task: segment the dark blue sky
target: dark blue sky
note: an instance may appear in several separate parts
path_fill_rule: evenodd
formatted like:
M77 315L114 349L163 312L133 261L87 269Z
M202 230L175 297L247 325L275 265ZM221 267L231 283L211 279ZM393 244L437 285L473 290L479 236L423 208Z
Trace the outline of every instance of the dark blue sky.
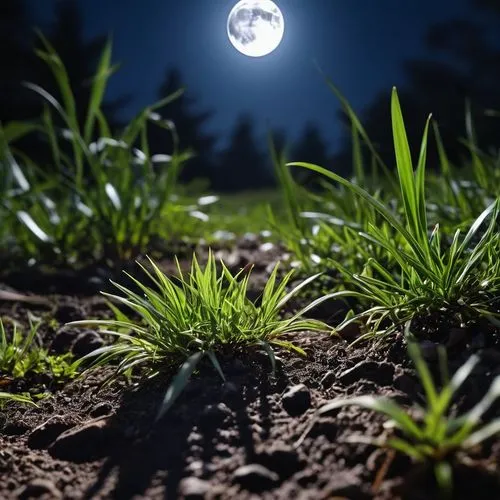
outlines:
M87 36L108 33L113 35L115 60L123 63L122 69L113 77L110 92L117 95L131 93L134 98L129 113L155 100L158 87L168 66L175 66L181 69L190 94L197 98L200 109L210 109L215 112L208 129L219 133L225 139L239 113L248 112L254 116L261 132L267 124L284 128L295 138L307 121L318 122L333 149L339 134L339 125L336 117L337 103L314 67L314 59L343 91L358 111L380 91L401 84L403 77L399 65L403 60L423 54L425 50L423 38L428 25L450 18L467 15L467 0L275 0L285 16L285 36L279 49L264 58L249 58L235 51L226 36L226 18L236 0L80 0ZM50 19L51 5L55 0L33 0L34 13L46 22Z

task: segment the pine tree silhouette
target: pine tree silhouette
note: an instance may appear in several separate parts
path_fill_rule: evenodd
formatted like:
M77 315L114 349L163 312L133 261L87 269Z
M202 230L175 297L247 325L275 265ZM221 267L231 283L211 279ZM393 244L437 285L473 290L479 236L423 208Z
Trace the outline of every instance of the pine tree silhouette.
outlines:
M326 143L323 138L320 130L316 124L309 122L305 126L297 144L293 148L290 157L291 161L309 162L320 166L329 169L331 161L328 154ZM292 171L294 176L298 182L311 188L318 186L318 175L313 172L303 169L296 168Z
M221 154L216 177L215 188L221 191L237 191L254 189L266 187L273 183L273 173L268 167L265 154L260 149L255 138L254 123L250 115L244 114L238 118L231 134L228 147Z
M31 79L36 75L34 70L36 59L32 50L33 37L34 33L29 23L26 6L24 0L1 0L0 5L0 56L1 66L0 89L0 122L6 123L12 120L21 120L33 118L39 111L37 101L30 91L22 86L22 82Z
M47 37L60 57L66 69L71 87L75 100L78 116L81 123L85 120L89 103L92 78L95 74L100 56L107 41L107 35L96 36L90 39L85 39L83 18L77 0L58 0L55 6L55 20ZM113 129L119 124L118 112L129 100L129 96L122 96L115 99L104 102L102 106L104 112ZM54 79L47 66L43 64L43 75L44 80L41 86L46 88L60 98Z
M403 62L403 68L407 78L407 84L397 90L400 96L408 136L412 151L417 155L427 114L432 113L439 126L441 135L451 161L459 164L468 156L467 148L461 143L466 134L465 125L466 102L470 103L480 149L500 148L500 120L485 116L485 110L500 110L500 95L497 88L500 77L500 39L495 45L494 36L500 33L492 27L493 20L500 21L500 17L491 17L482 20L480 14L489 12L495 15L500 14L500 5L497 0L471 0L471 5L476 8L477 15L464 19L454 19L437 24L429 29L424 38L428 47L428 56ZM388 166L394 166L394 153L390 113L390 90L378 94L362 114L361 118L370 138L375 144ZM345 162L350 156L350 136L346 133L341 150L337 156L338 161ZM430 168L436 167L439 162L434 142L429 140L428 163Z

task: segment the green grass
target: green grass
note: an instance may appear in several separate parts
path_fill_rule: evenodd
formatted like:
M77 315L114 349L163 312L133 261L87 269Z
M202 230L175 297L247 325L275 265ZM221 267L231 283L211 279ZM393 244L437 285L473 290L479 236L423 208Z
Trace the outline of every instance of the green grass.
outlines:
M21 379L33 374L46 373L56 382L66 381L76 376L76 372L73 367L71 355L51 355L47 349L43 348L37 338L37 332L40 326L40 322L35 322L29 317L29 332L24 332L15 321L11 321L11 327L8 332L3 322L0 318L0 376L16 379Z
M446 363L442 360L443 389L438 390L427 365L423 359L417 344L410 342L408 348L424 391L426 404L424 408L416 406L414 414L409 412L387 397L368 395L334 400L321 407L317 412L317 416L324 415L346 406L353 405L377 412L388 418L385 427L394 431L389 438L372 439L357 435L349 436L348 441L354 443L359 442L372 444L379 447L389 448L406 455L416 462L426 463L432 465L438 486L447 498L452 498L453 488L453 465L459 460L458 453L472 450L488 439L500 434L500 417L485 424L481 422L482 417L500 396L500 377L496 377L484 397L470 411L458 416L450 416L450 408L454 396L470 375L479 362L479 357L473 356L449 379L445 369ZM303 434L297 444L301 444L311 429L312 423Z
M348 320L340 328L351 322L362 322L370 334L391 334L395 328L418 315L436 310L449 310L456 305L462 306L466 313L485 314L493 320L497 313L500 278L500 264L497 257L500 243L500 234L498 230L498 216L500 200L494 201L479 215L463 237L458 229L447 242L437 223L431 232L429 228L425 189L425 168L429 120L424 132L417 166L414 170L401 110L396 90L393 91L391 104L394 142L400 191L400 208L395 210L357 184L319 166L306 163L296 162L288 165L310 169L341 185L360 199L385 221L384 225L376 224L372 218L363 230L358 232L348 229L353 241L366 240L379 253L369 251L370 247L360 246L359 252L366 262L357 269L349 268L333 255L329 260L331 267L342 273L348 290L338 292L339 297L350 295L371 306Z
M26 83L27 87L37 94L45 103L44 111L39 120L30 124L11 122L0 137L0 165L20 185L20 174L23 179L15 196L9 186L1 186L2 194L11 196L4 204L19 253L25 258L53 265L73 265L105 260L110 266L135 258L147 249L152 239L161 233L168 241L169 235L162 231L165 213L171 223L176 220L176 214L186 208L174 200L179 171L191 156L191 151L181 151L175 126L171 121L159 119L156 111L166 106L182 94L182 89L144 109L119 132L112 131L102 109L102 103L109 79L116 69L111 62L111 43L107 44L101 56L96 73L91 80L90 97L84 122L80 123L75 99L66 70L58 54L46 39L40 35L43 48L36 53L48 66L57 84L60 100L36 84ZM39 165L22 152L12 149L8 143L34 131L44 137L50 148L50 165ZM163 128L172 138L173 150L161 155L152 155L149 150L147 128L152 126Z
M4 408L5 404L12 402L21 403L31 405L37 406L36 405L30 396L15 394L4 392L0 392L0 409Z
M284 334L302 331L313 331L329 330L323 322L307 319L302 319L302 315L327 298L320 298L291 317L284 318L280 314L290 299L318 276L312 276L287 292L287 287L293 275L293 270L277 281L278 265L272 272L263 291L259 302L250 300L247 295L251 270L243 270L233 276L222 262L220 272L211 253L205 267L200 266L194 256L190 274L185 277L179 266L177 279L168 278L151 260L151 271L143 268L150 285L130 276L140 293L118 284L115 285L123 295L104 295L126 306L138 315L142 321L134 321L114 307L117 319L112 321L80 321L72 324L104 327L103 332L116 337L116 342L97 350L86 357L95 359L94 366L99 366L115 359L119 361L116 374L128 373L133 368L141 366L149 376L154 376L162 370L181 360L183 364L168 390L160 412L162 416L172 405L184 388L190 376L204 357L208 358L223 380L224 376L217 357L218 352L228 350L233 353L243 350L260 349L267 353L274 369L276 361L273 346L294 350L300 354L305 354L292 343L281 339Z

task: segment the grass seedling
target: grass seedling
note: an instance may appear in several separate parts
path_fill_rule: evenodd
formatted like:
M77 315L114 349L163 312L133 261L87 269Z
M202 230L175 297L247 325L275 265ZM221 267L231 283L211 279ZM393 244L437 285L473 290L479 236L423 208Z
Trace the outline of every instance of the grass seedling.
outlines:
M31 398L32 397L22 395L9 393L5 392L0 392L0 409L7 403L11 402L15 402L32 405L37 406Z
M371 444L378 447L389 448L406 455L416 462L432 465L437 485L446 498L451 498L453 487L453 464L459 460L459 452L466 452L476 447L488 439L500 433L500 417L486 424L480 424L484 414L500 396L500 377L495 378L485 396L470 410L461 416L453 417L448 414L454 395L461 387L472 372L479 361L478 356L472 356L464 365L459 368L450 381L445 377L443 389L438 390L428 367L415 343L410 343L408 349L424 391L426 404L425 408L417 406L414 413L410 413L389 398L369 395L335 400L326 404L317 411L317 416L321 416L349 405L355 405L387 416L386 427L395 430L390 437L377 439L368 439L363 436L350 436L347 442ZM298 447L307 436L314 422L312 422L297 443Z
M290 342L279 338L284 334L307 330L314 331L329 330L326 325L316 320L302 319L302 315L328 297L320 298L289 318L281 318L280 312L290 299L318 275L312 276L287 293L286 288L294 272L289 272L281 281L277 281L278 265L274 268L260 298L260 305L250 300L247 295L251 271L242 270L234 276L221 261L221 272L217 268L215 257L210 253L207 265L202 269L194 255L189 275L185 277L178 264L178 275L176 279L169 278L151 261L152 272L142 267L153 286L147 285L133 277L129 276L142 293L137 293L121 285L114 283L123 296L105 294L113 300L128 307L142 318L142 323L132 321L116 309L117 319L112 321L80 321L72 324L100 326L106 328L102 331L117 337L117 342L90 353L86 358L94 358L93 366L103 365L114 359L120 360L115 374L128 373L133 367L142 366L151 377L180 360L182 365L167 392L159 413L160 418L171 407L186 385L190 376L204 357L208 358L223 380L224 375L216 354L222 350L234 352L255 348L263 349L268 355L274 371L276 361L273 346L277 346L304 354L302 350Z
M9 336L4 326L4 322L0 320L0 378L5 377L15 379L23 378L30 374L37 373L47 373L54 379L59 381L73 378L76 374L71 362L71 355L52 355L45 349L40 346L36 337L40 323L36 323L29 317L30 328L27 334L20 330L16 322L12 322L12 328Z

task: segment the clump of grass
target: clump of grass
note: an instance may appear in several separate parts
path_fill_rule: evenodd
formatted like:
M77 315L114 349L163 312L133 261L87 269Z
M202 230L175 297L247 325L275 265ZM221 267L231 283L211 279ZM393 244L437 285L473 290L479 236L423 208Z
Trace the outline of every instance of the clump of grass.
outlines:
M217 268L215 257L210 253L207 264L203 269L194 255L188 277L182 272L178 263L178 275L176 279L169 278L151 261L152 272L142 267L153 286L148 285L129 275L141 293L137 293L121 285L114 283L123 296L104 294L129 308L141 317L141 322L134 322L114 307L117 319L109 321L80 321L72 324L103 326L105 332L118 338L114 344L100 348L84 358L94 358L93 366L99 366L115 359L120 361L115 374L128 373L133 367L142 366L148 375L153 376L180 359L184 361L167 392L160 413L160 417L168 410L185 387L190 376L204 356L208 358L223 380L225 378L217 357L219 351L229 349L233 352L255 348L262 349L268 354L274 371L276 361L273 346L294 350L300 354L305 353L292 343L281 338L284 334L302 331L322 331L330 329L324 323L310 319L303 319L302 315L329 297L320 298L289 318L280 317L280 313L290 299L318 275L312 276L287 293L287 286L294 272L289 272L278 282L277 278L278 264L274 269L269 278L258 303L249 299L247 295L251 270L242 270L233 276L222 261L220 273Z
M392 95L392 123L403 217L358 185L319 166L306 163L290 163L289 165L307 168L321 174L345 187L369 205L385 222L385 226L379 227L371 222L358 235L383 252L383 259L375 254L366 258L365 265L358 271L349 269L334 257L330 259L331 265L342 272L351 291L338 292L338 296L350 295L357 298L363 303L373 304L370 308L348 319L339 328L350 322L361 322L365 324L369 333L390 334L399 326L421 313L426 313L432 310L446 310L457 304L470 313L483 314L494 320L500 282L500 264L495 256L499 247L498 215L500 208L500 200L494 201L478 216L464 237L458 229L448 244L442 234L438 224L429 232L425 190L425 168L429 120L424 131L417 168L414 170L398 96L394 88Z
M55 80L60 99L33 82L24 84L42 99L45 105L41 118L30 124L13 122L0 132L0 170L14 178L8 183L0 182L0 193L11 194L4 206L9 216L9 232L14 236L20 258L50 265L81 266L103 261L110 266L116 266L135 258L150 248L151 241L160 236L171 238L162 231L165 217L173 228L179 212L200 215L201 207L186 207L174 196L180 171L192 154L190 150L181 150L175 124L162 118L157 112L184 93L181 89L142 110L120 131L114 130L103 112L103 101L108 83L116 68L111 62L112 50L111 43L106 44L91 82L89 99L83 122L77 111L75 96L64 64L51 43L40 34L42 48L36 53L47 65ZM10 142L34 131L43 137L48 145L48 165L37 164L29 155L10 147ZM171 139L172 149L164 154L151 154L147 130L152 126L161 127ZM8 186L14 184L15 191Z
M426 407L417 406L414 412L410 413L388 397L368 395L335 400L326 404L318 410L316 416L324 415L349 405L358 406L382 414L388 418L385 427L397 431L387 438L372 439L357 435L349 436L348 443L364 443L394 450L407 456L418 463L431 464L438 487L450 499L453 491L453 466L460 458L460 452L466 453L490 438L500 433L500 417L486 424L481 424L482 417L500 396L500 377L496 377L484 397L471 410L455 418L449 415L453 398L479 362L478 356L473 356L457 370L450 381L445 369L446 363L442 362L442 374L444 386L439 391L416 343L410 342L408 346L409 354L413 361L425 395ZM297 443L297 447L303 442L314 424L313 420Z

